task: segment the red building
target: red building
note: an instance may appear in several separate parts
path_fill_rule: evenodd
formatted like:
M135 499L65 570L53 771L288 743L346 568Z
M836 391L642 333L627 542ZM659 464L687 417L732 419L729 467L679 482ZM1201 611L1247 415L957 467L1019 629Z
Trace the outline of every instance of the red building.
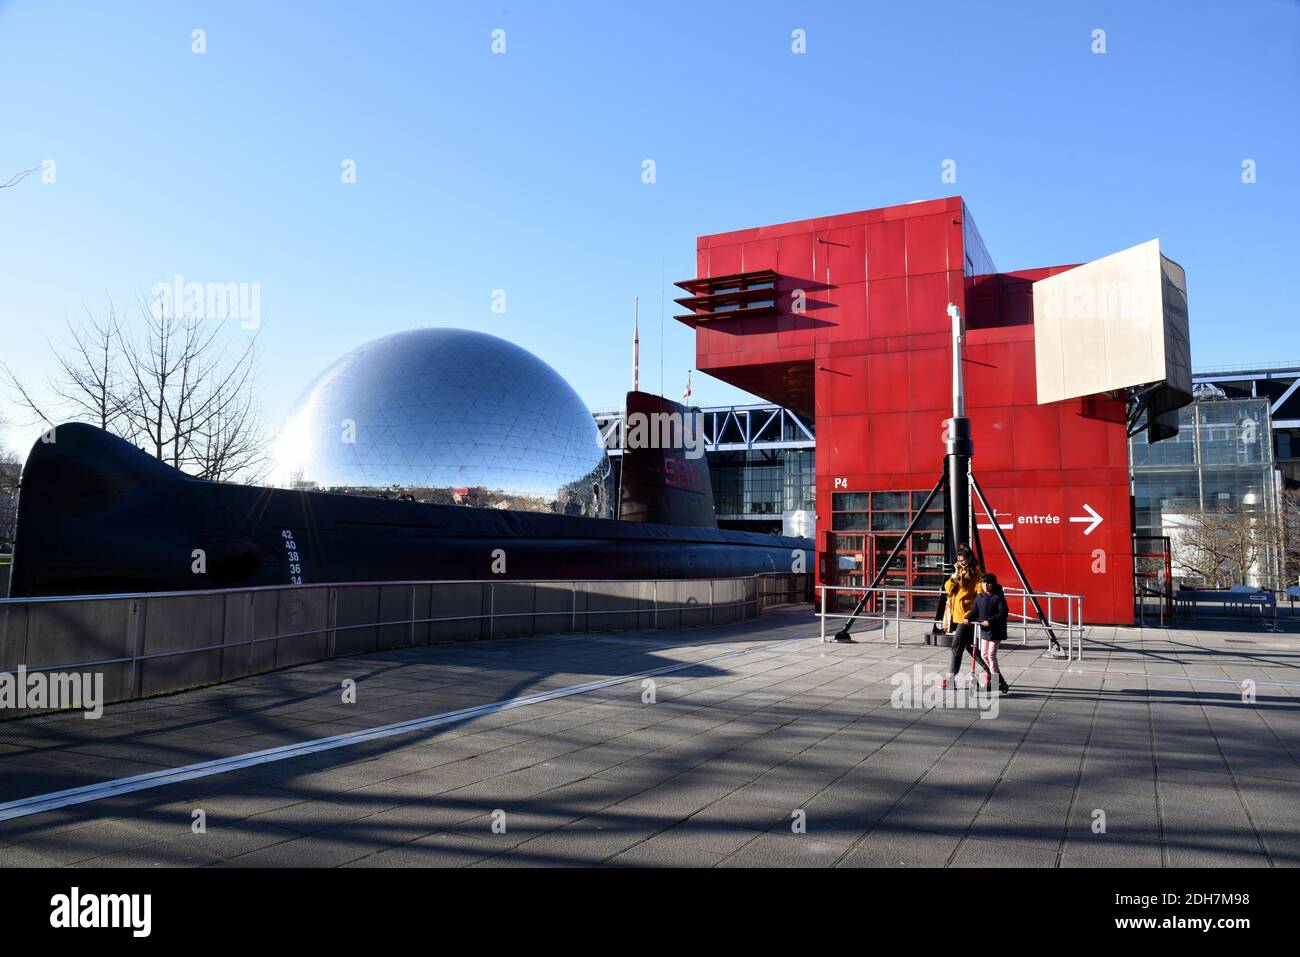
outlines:
M697 329L697 368L747 391L816 418L817 544L821 582L860 584L872 574L942 471L942 421L951 415L951 322L945 310L950 302L960 305L968 321L964 364L968 413L974 428L974 471L1035 590L1082 594L1087 623L1133 623L1132 537L1125 402L1103 395L1041 405L1036 400L1032 282L1074 267L1062 266L998 273L960 196L699 237L697 244L697 278L679 283L690 295L678 300L693 311L677 318ZM899 584L938 588L942 573L942 515L937 512L908 544ZM989 568L1014 585L1015 576L989 528L980 532ZM912 611L934 607L918 595ZM976 522L987 526L991 519L977 509Z

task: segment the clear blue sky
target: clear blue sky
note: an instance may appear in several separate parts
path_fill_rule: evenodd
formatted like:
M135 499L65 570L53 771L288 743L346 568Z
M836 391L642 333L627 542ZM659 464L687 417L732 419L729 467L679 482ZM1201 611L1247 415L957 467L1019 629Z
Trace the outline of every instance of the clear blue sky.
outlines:
M0 0L0 179L52 158L58 181L0 190L0 355L36 383L50 374L46 341L87 308L130 305L160 279L260 283L263 315L261 386L267 420L276 425L303 385L335 356L375 336L418 325L464 326L511 338L555 366L593 407L616 407L628 385L631 298L642 297L643 384L658 388L660 299L671 317L674 280L693 276L696 235L958 193L966 197L997 265L1004 269L1089 260L1157 236L1188 272L1194 362L1200 366L1300 358L1296 297L1300 244L1300 6L1287 0L1205 2L677 3L64 3ZM664 333L665 391L679 396L694 353L691 332L668 317ZM744 397L707 376L695 376L697 400L707 403ZM15 427L6 439L24 452L35 430ZM940 163L957 160L957 184L940 183ZM358 183L340 183L342 160L356 160ZM491 54L491 31L506 30L506 55ZM1242 160L1257 161L1258 183L1241 183ZM807 54L790 52L793 29L807 31ZM507 314L491 312L492 290L507 290ZM206 30L207 53L191 53L193 29ZM1107 53L1091 53L1092 30L1105 29ZM656 160L657 183L641 183L643 159Z

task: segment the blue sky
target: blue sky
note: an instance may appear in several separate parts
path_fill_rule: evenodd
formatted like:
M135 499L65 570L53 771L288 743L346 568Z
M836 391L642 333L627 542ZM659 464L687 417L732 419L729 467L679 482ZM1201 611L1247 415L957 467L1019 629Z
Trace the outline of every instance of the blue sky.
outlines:
M0 194L0 357L37 386L51 373L47 338L60 339L65 321L114 302L128 310L159 280L260 283L262 313L260 387L266 420L275 426L301 388L334 357L371 338L416 325L459 325L511 338L558 368L592 407L615 407L629 385L631 299L641 296L643 385L658 388L662 300L665 391L679 396L694 356L691 331L672 321L674 280L693 276L696 235L958 193L966 198L1000 269L1086 261L1155 237L1187 270L1195 365L1300 359L1294 287L1300 248L1300 5L1284 0L1232 3L546 3L68 3L0 1L0 179L52 158L57 181L46 185L37 174ZM3 438L24 451L36 434L5 395L0 412L16 420ZM742 392L697 374L694 396L705 403L744 399ZM957 184L940 183L943 160L957 160ZM807 53L791 53L791 30L806 30ZM1257 162L1257 183L1241 183L1242 160ZM357 183L341 183L343 160L357 161ZM191 53L193 29L206 30L206 53ZM506 314L491 311L493 289L506 290ZM494 29L505 30L506 54L490 52ZM1090 52L1095 28L1106 31L1106 53ZM645 158L656 161L657 182L640 181Z

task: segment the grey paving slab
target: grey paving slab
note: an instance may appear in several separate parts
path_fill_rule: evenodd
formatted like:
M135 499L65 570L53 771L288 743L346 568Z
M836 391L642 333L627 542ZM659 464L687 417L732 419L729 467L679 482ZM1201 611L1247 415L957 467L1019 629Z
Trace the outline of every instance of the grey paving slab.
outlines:
M1057 866L1058 843L1054 841L1042 843L1030 843L966 838L956 851L949 864L954 867L989 867L1012 868L1035 867L1040 868Z
M725 854L698 846L656 838L652 838L634 846L610 859L608 863L613 866L650 867L713 867L725 860Z
M872 831L836 862L836 867L945 867L961 842L958 835L915 830L885 828Z
M739 850L725 859L720 867L831 867L850 850L848 844L817 837L813 832L795 833L788 826L766 832L747 843Z
M820 645L806 611L777 609L756 622L670 633L535 637L407 649L313 664L179 695L109 707L96 723L53 716L0 724L0 802L322 737L675 664L691 667L656 679L656 701L645 703L639 680L443 726L0 822L0 866L549 866L1297 866L1300 862L1300 817L1294 796L1300 770L1300 638L1208 630L1094 629L1085 661L1068 663L1011 645L1001 655L1014 690L987 719L976 708L892 707L893 675L942 668L945 652L920 643L921 622L905 627L902 648L869 639L852 646ZM358 702L345 706L337 693L344 677L358 681ZM1242 702L1239 680L1261 681L1255 703ZM208 814L205 835L189 830L195 808ZM505 812L505 833L493 833L494 811ZM807 832L790 830L797 811Z
M1158 843L1128 840L1112 834L1098 834L1086 829L1071 829L1060 857L1060 866L1090 868L1121 867L1144 868L1160 867L1163 863L1162 850Z

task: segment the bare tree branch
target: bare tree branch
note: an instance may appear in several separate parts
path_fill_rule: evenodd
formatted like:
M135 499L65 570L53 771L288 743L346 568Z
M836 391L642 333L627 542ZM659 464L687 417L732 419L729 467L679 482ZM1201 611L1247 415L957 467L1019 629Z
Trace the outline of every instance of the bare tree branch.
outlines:
M111 304L102 320L89 314L81 327L69 323L69 344L61 349L51 346L57 370L50 383L59 408L42 407L9 367L0 366L8 384L22 405L50 425L69 418L88 422L127 439L164 462L206 478L228 482L236 477L259 478L265 475L267 443L254 394L255 335L232 357L221 340L225 322L201 317L197 310L179 316L167 309L154 309L142 298L138 328L126 331Z
M32 173L41 167L37 166L20 172L15 174L7 181L0 185L0 189L9 188L15 186Z

